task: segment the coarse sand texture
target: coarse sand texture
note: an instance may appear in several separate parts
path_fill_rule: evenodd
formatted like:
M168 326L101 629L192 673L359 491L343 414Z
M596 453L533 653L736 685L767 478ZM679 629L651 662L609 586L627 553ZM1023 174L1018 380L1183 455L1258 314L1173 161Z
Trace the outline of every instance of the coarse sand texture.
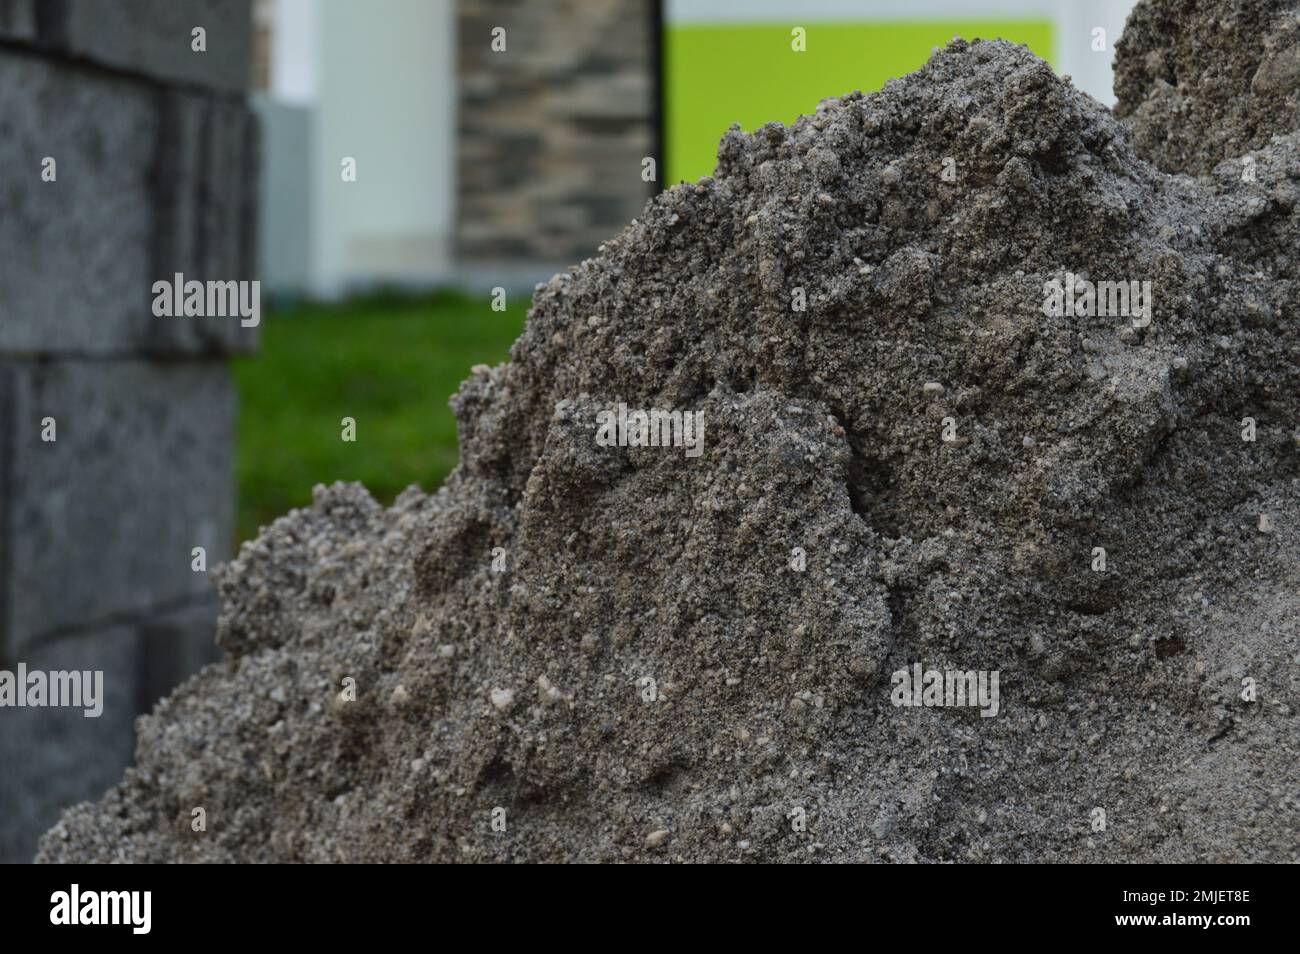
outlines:
M188 682L141 721L137 766L98 803L74 807L41 842L42 861L1300 861L1300 212L1298 4L1142 1L1132 15L1116 64L1120 120L1020 46L958 40L877 93L829 100L795 123L724 135L714 177L669 189L595 256L542 285L508 365L476 369L455 398L461 464L437 494L408 490L386 511L357 484L318 489L314 505L278 520L220 571L222 661ZM618 405L699 413L704 450L598 443L598 414ZM893 674L914 667L999 673L998 708L897 706ZM1079 290L1106 282L1149 283L1148 310L1116 315ZM1045 308L1045 290L1070 274L1066 309Z

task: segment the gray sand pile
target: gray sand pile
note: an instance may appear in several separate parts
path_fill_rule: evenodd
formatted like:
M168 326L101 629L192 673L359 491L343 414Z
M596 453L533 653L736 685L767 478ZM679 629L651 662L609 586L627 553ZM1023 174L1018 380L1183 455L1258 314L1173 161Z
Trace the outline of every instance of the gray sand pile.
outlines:
M1167 88L1162 77L1204 22L1171 22L1157 3L1135 13L1142 61L1125 86L1197 117L1227 116L1214 135L1152 157L1207 175L1167 175L1134 151L1132 132L1025 50L1002 42L955 43L877 94L830 100L794 124L725 135L715 178L670 189L596 256L541 287L509 365L477 369L455 398L462 463L434 496L411 489L386 511L356 485L319 489L313 506L277 521L220 573L224 662L193 679L141 721L138 766L98 804L76 807L42 840L42 860L235 861L665 860L1046 861L1300 860L1297 663L1300 659L1300 337L1297 325L1300 153L1284 111L1239 103L1259 90L1222 82ZM895 707L892 673L914 666L1000 672L1000 709ZM599 445L597 414L617 405L703 412L704 450ZM1151 281L1151 318L1044 314L1044 284L1071 272L1093 281ZM1157 116L1129 98L1130 113L1158 140ZM1264 44L1269 62L1291 55L1245 30L1234 42ZM1240 55L1210 43L1197 56ZM1244 178L1239 145L1257 160Z
M1164 171L1206 174L1225 158L1243 157L1267 145L1274 134L1295 130L1300 122L1300 2L1296 0L1145 0L1134 9L1118 45L1114 86L1118 101L1115 114L1133 125L1137 152Z

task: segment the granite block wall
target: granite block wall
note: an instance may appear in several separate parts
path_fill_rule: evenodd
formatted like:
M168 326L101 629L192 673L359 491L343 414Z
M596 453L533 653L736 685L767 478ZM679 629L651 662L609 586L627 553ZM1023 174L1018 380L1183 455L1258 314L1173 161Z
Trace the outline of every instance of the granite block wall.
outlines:
M0 0L0 586L0 669L103 671L104 712L91 720L76 708L0 708L0 861L28 861L38 835L71 803L100 795L132 759L134 718L202 664L214 659L215 593L204 571L194 569L193 548L204 547L207 568L229 557L233 540L236 397L227 365L231 355L255 348L257 331L234 317L158 317L151 308L158 280L252 281L255 269L258 129L246 100L251 37L249 0ZM203 28L205 50L195 50L194 29Z

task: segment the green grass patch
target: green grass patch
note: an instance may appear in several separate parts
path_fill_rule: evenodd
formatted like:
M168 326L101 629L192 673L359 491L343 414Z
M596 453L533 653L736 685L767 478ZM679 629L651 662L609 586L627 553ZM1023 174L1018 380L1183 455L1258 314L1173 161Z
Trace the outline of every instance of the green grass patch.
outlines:
M412 482L432 492L458 462L456 423L447 403L476 363L496 364L507 359L509 348L523 328L528 298L521 296L504 312L492 312L488 300L443 293L421 298L374 297L338 305L309 305L264 315L260 352L233 362L241 403L238 448L238 541L242 542L289 509L309 504L313 485L341 480L360 481L385 505ZM341 419L356 419L356 442L343 442Z

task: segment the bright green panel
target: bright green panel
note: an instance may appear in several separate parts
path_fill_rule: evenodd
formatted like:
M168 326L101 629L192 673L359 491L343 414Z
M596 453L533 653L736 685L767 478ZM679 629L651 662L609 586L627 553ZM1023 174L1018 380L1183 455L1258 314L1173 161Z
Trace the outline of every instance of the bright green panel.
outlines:
M933 49L947 44L955 35L967 38L1003 38L1026 45L1038 55L1050 61L1054 47L1052 22L1044 20L946 20L921 22L805 23L808 49L801 53L791 50L791 25L683 24L666 26L664 40L667 167L663 182L693 181L715 169L718 140L734 121L749 131L771 121L792 122L798 115L812 113L820 100L858 90L869 92L879 89L888 79L914 71L928 59Z

